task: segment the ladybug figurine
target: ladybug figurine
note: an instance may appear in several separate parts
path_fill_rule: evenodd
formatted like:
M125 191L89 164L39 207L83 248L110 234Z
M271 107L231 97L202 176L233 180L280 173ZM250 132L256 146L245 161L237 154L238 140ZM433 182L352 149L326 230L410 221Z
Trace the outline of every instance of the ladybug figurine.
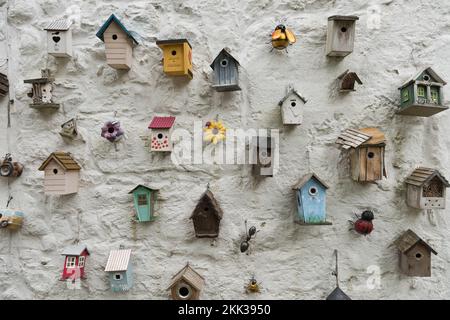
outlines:
M360 234L366 235L370 234L373 230L374 229L372 221L374 219L374 215L372 211L368 210L363 211L360 218L357 214L356 217L359 218L355 221L350 221L352 228L349 230L354 230Z

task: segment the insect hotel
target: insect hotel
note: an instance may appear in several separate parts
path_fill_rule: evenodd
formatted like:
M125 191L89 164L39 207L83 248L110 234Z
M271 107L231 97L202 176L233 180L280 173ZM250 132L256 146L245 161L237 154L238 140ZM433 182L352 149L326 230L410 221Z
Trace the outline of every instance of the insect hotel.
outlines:
M193 78L192 63L192 47L187 39L176 39L172 40L159 40L155 43L163 50L163 70L167 75L174 76L185 76L191 79Z
M73 139L74 139L78 136L77 123L75 118L73 118L62 124L61 127L60 135L66 138Z
M7 153L9 154L6 154L4 159L2 163L0 165L0 176L5 177L17 177L21 176L24 167L21 163L13 161L11 154Z
M31 108L42 109L59 109L60 105L53 102L53 96L52 94L54 77L50 77L50 70L46 69L41 70L41 78L24 80L24 83L32 83L32 91L27 94L34 101L30 106Z
M309 173L302 177L297 184L293 186L293 190L296 192L297 204L297 212L294 218L294 221L302 225L331 225L332 223L326 221L326 190L329 188L327 184L322 181L315 173Z
M355 83L357 83L362 86L362 82L358 76L355 72L351 72L347 69L345 72L338 77L339 87L339 92L343 93L355 91Z
M115 69L129 70L131 68L133 47L139 44L134 33L126 28L113 13L102 26L99 30L96 35L99 39L105 43L106 55L107 64Z
M355 37L356 21L360 19L356 16L340 16L336 15L328 18L328 26L326 46L326 52L327 56L338 57L344 57L348 55L353 52L354 46Z
M168 152L172 151L172 147L171 136L172 130L176 117L170 116L163 117L159 116L155 116L152 120L148 127L148 128L152 130L151 135L150 147L151 151L164 152Z
M67 20L62 19L52 21L44 30L48 31L47 32L47 52L51 55L57 57L68 57L72 56L72 39L71 22Z
M303 118L303 110L305 103L306 105L307 100L293 88L289 87L285 96L278 103L281 108L282 121L284 125L298 125L302 124Z
M80 172L81 168L73 158L70 153L64 152L53 152L44 162L40 167L38 171L44 171L44 191L46 195L64 195L78 193Z
M275 159L276 154L275 150L276 146L275 138L271 137L263 136L252 137L252 142L251 146L252 150L252 161L253 165L252 170L254 175L259 176L265 176L272 177L274 173Z
M64 266L62 275L61 280L65 280L69 279L73 281L77 279L85 279L85 265L87 257L90 254L88 250L86 245L76 245L74 246L70 246L65 248L61 254L65 256Z
M8 79L6 75L2 73L0 73L0 97L3 97L7 95L8 93L9 87L9 83Z
M157 199L157 194L158 190L147 187L143 185L138 185L128 193L133 195L135 211L135 216L138 222L147 222L155 220L154 212Z
M400 236L394 243L399 252L399 263L401 271L408 276L417 277L431 277L431 253L437 255L437 252L415 233L409 229Z
M395 113L402 115L418 116L423 117L428 117L440 112L448 109L448 107L443 105L444 101L443 88L447 83L431 68L426 69L404 84L399 88L401 96L401 102L399 110Z
M193 222L196 237L201 238L213 238L218 237L219 231L220 222L222 218L223 213L218 203L214 197L211 191L208 189L201 197L190 218Z
M129 249L125 250L122 249L118 250L114 250L110 251L110 254L104 271L108 273L110 281L112 292L120 292L127 291L131 289L133 285L133 279L132 266L130 262L131 254L131 250Z
M15 231L21 228L23 223L24 218L24 214L21 210L17 210L11 209L5 208L7 209L0 209L0 228L4 229L3 228Z
M239 86L239 76L238 69L240 65L238 61L224 48L214 60L210 66L214 72L214 83L212 87L217 91L221 92L228 91L237 91L242 89Z
M176 275L172 277L171 283L167 290L170 290L172 299L177 300L198 300L202 289L206 280L187 263L185 267L179 271Z
M446 190L450 185L444 176L442 176L438 170L429 168L419 167L408 177L405 182L407 186L406 201L408 206L419 209L445 209L446 195Z
M351 176L354 181L363 182L372 182L380 180L384 177L386 177L385 158L385 148L386 142L384 134L376 128L365 128L357 130L348 129L341 134L336 141L336 144L341 145L342 150L350 150L349 154L351 170Z

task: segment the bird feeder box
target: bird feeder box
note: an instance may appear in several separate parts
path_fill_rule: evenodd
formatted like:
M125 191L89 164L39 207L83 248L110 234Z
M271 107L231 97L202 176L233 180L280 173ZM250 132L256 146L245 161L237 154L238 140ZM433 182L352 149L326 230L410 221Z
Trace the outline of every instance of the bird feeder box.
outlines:
M398 238L395 240L394 244L397 248L399 252L399 263L401 271L408 276L417 277L431 277L431 253L437 255L437 252L415 233L409 229Z
M61 254L65 256L64 266L62 275L61 280L65 280L69 279L73 281L80 279L85 279L85 267L87 256L90 255L86 245L76 245L74 246L70 246L65 248Z
M135 216L138 222L147 222L155 220L154 214L157 198L156 193L157 195L158 190L154 189L141 185L137 185L134 189L129 192L129 194L133 194L135 211L136 212Z
M363 182L372 182L380 180L384 177L386 177L385 158L385 148L386 142L384 134L376 128L364 128L358 130L348 129L341 134L336 141L336 144L341 145L343 150L350 150L349 156L350 158L351 172L351 176L354 181Z
M355 83L357 83L362 86L362 82L358 76L355 72L349 72L349 69L342 74L338 77L339 85L339 91L343 93L348 92L356 91L355 88Z
M295 190L297 201L297 212L294 218L294 222L304 225L331 225L331 223L326 221L326 191L329 187L314 173L309 173L301 178L297 184L293 186L293 190Z
M155 116L152 120L148 127L148 128L152 130L151 134L151 138L150 147L151 151L162 152L168 152L172 151L172 145L171 136L172 130L176 117L170 116L165 117Z
M67 20L62 19L51 22L44 30L48 31L47 32L47 53L56 57L68 57L72 56L72 32L70 28L72 23Z
M340 16L336 15L328 18L328 26L326 48L326 52L327 56L345 57L346 56L353 52L354 46L355 37L356 21L360 19L356 16Z
M407 186L406 201L409 206L418 209L445 209L446 197L446 190L450 185L444 176L442 176L438 170L429 168L419 167L408 177L405 182Z
M46 195L64 195L78 193L80 172L81 167L78 164L73 158L70 153L62 152L53 152L44 162L40 167L39 170L44 172L44 191Z
M214 83L212 87L217 91L221 92L228 91L237 91L242 89L239 86L239 72L238 74L239 62L224 48L214 60L210 66L214 72Z
M193 77L192 64L192 47L189 42L185 39L177 39L173 40L159 40L155 42L163 51L163 70L167 75L174 76L186 76L190 79L194 78Z
M8 152L5 157L3 161L0 165L0 176L5 177L17 177L21 176L24 167L23 164L22 164L18 162L14 162L10 154Z
M401 96L401 102L399 110L395 113L402 115L418 116L423 117L428 117L448 109L448 107L443 105L444 101L443 87L447 84L443 79L436 74L432 68L427 68L399 88Z
M219 205L211 191L208 189L201 197L190 218L193 222L196 237L201 238L213 238L218 237L219 231L220 222L222 218L223 213Z
M3 97L7 95L9 90L9 83L8 79L6 75L2 73L0 73L0 97Z
M198 300L200 296L201 291L204 287L205 279L196 271L188 264L175 275L172 278L170 286L166 289L171 291L171 295L172 299L177 300Z
M113 13L102 26L97 33L96 36L105 43L106 57L108 65L115 69L129 70L131 68L132 60L132 53L133 47L139 44L136 38L136 34L126 28Z
M67 138L72 139L76 138L78 134L76 119L74 118L66 122L61 125L61 128L60 135Z
M302 124L303 118L303 113L304 105L306 104L307 100L293 88L289 87L286 94L283 98L279 103L281 110L282 121L284 125L298 125Z
M274 173L275 161L275 157L276 153L275 150L276 146L276 142L274 137L261 136L257 136L252 138L252 142L251 146L252 150L252 161L253 165L252 170L254 175L259 176L263 176L272 177Z
M53 93L52 95L54 77L50 77L50 70L46 69L41 70L41 78L24 80L24 83L32 83L32 91L26 95L33 99L33 103L29 105L31 108L42 109L58 109L60 106L60 104L53 103Z
M131 261L131 249L124 250L114 250L110 251L110 254L104 271L108 273L110 281L111 289L114 292L120 292L127 291L131 289L133 285L133 275Z
M21 228L23 223L24 218L24 214L21 210L17 210L11 209L5 208L7 209L0 209L0 228L3 228L15 231Z

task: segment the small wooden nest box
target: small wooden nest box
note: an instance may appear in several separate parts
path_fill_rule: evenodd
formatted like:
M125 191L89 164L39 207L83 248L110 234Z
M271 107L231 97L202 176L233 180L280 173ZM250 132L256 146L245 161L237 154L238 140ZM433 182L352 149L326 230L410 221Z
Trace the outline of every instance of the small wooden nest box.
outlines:
M132 53L133 47L139 44L136 38L136 34L126 28L113 13L106 21L99 30L96 35L96 36L105 43L107 64L115 69L129 70L131 68L132 60Z
M27 95L33 99L33 103L29 106L37 109L58 109L60 106L60 104L53 103L53 96L52 94L54 77L50 77L50 70L46 69L41 70L41 78L24 80L24 83L32 83L32 91Z
M364 128L358 130L348 129L341 134L336 141L344 150L350 150L350 154L351 176L354 181L363 182L372 182L380 180L384 177L386 177L385 158L385 148L386 142L384 134L378 128Z
M9 90L9 82L6 74L0 73L0 97L3 97L7 95Z
M64 152L53 152L44 162L39 168L40 171L44 171L44 191L46 195L64 195L78 193L80 172L81 168L73 158L70 153Z
M72 56L72 39L71 22L65 19L59 19L52 22L43 30L47 30L47 53L56 57L68 57Z
M431 253L437 255L437 252L415 233L410 229L405 232L397 239L395 240L394 244L399 251L399 262L400 268L405 275L416 277L431 277Z
M433 69L429 67L404 84L399 88L401 96L401 102L399 110L395 113L402 115L418 116L423 117L428 117L448 109L448 107L443 105L444 101L443 87L447 84Z
M7 209L0 209L0 228L4 228L15 231L21 228L23 223L24 217L25 215L23 211L19 210L10 209L6 208Z
M78 134L77 125L76 119L74 118L72 119L71 119L62 124L61 127L60 135L67 138L72 139L76 138Z
M171 136L172 130L176 117L172 116L155 116L152 120L148 127L148 128L152 130L151 134L150 149L151 151L164 152L168 152L172 151L172 145Z
M191 79L193 78L192 63L192 47L187 39L175 39L173 40L157 40L156 43L163 51L163 70L167 75L174 76L185 76Z
M135 211L135 216L138 222L145 222L154 221L155 219L154 213L157 200L157 194L158 190L147 187L143 185L137 185L134 189L129 192L129 194L133 194L134 203Z
M442 176L438 170L429 168L419 167L408 177L405 182L407 186L407 204L412 207L419 209L445 209L446 197L446 190L450 185L444 176Z
M251 151L252 161L253 165L252 170L254 175L258 176L262 176L273 177L274 171L275 156L276 142L274 137L264 136L252 136Z
M179 271L176 275L172 277L171 283L167 290L171 290L171 295L173 300L198 300L202 289L206 280L188 264L184 268Z
M278 104L281 108L282 121L284 125L298 125L302 124L303 118L303 106L306 104L307 100L292 87L288 87L286 95L280 100Z
M65 256L63 272L61 280L71 279L70 280L74 281L77 279L81 279L85 278L85 267L87 256L90 255L86 245L77 245L71 246L65 248L61 254Z
M294 221L303 225L331 225L332 223L326 221L326 190L329 188L327 184L322 181L315 173L309 173L302 177L297 184L293 186L293 190L296 192L297 204L297 213L294 218Z
M343 16L335 15L328 18L328 26L326 48L326 52L327 56L331 56L344 57L348 55L353 52L354 46L356 23L356 21L360 19L356 16Z
M196 237L201 238L213 238L218 237L219 233L220 222L223 216L223 212L214 196L210 190L207 190L201 197L190 218L193 222Z
M133 275L131 261L131 249L121 249L119 250L111 250L105 269L109 276L111 287L112 292L119 292L128 291L133 285Z
M225 49L222 49L218 56L214 60L210 66L214 72L214 83L212 87L217 91L221 92L228 91L238 91L242 89L239 86L239 74L238 69L240 65L238 61Z
M349 70L346 70L345 72L338 77L339 85L339 91L343 93L346 92L356 91L355 88L355 83L357 83L362 86L362 82L358 76L355 72L349 72Z

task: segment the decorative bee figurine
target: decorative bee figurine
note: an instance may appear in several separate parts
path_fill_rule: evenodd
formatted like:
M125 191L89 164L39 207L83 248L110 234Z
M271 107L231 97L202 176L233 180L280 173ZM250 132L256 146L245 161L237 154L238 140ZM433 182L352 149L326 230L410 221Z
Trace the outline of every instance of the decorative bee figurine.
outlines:
M361 234L366 235L370 234L373 230L374 229L372 221L374 219L374 215L372 211L368 210L366 210L361 214L360 218L359 216L355 214L358 220L354 221L349 220L349 221L352 226L353 227L349 230L354 230L358 233Z
M260 283L256 280L254 274L251 279L250 279L248 283L245 287L246 293L259 293L261 288Z
M21 163L17 162L13 162L11 155L11 154L7 153L2 163L0 163L0 176L5 177L18 177L22 174L24 166Z
M281 50L286 49L287 52L287 46L291 45L296 42L296 37L292 31L284 25L283 24L279 24L275 29L272 34L271 38L271 42L273 47L272 50L274 49Z
M77 128L76 119L72 119L62 124L61 127L60 135L67 138L74 139L78 134Z
M250 241L252 237L256 236L256 233L259 231L253 226L249 228L247 233L247 221L245 221L246 236L245 240L241 242L240 249L241 253L242 253L246 252L249 248L250 245L249 242Z

